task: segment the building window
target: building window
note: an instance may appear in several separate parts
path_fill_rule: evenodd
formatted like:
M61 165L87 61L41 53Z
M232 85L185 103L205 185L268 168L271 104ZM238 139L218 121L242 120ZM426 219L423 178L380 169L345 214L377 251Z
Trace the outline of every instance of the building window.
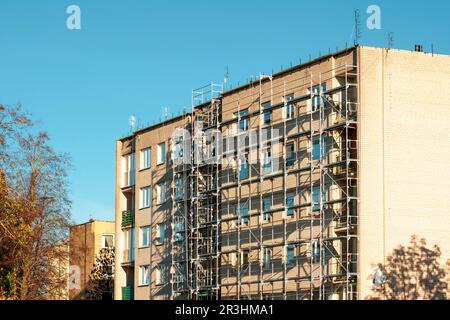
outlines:
M271 108L271 103L269 102L267 102L262 105L263 110L266 110L264 111L263 120L265 125L267 125L271 123L272 119L272 111L270 110Z
M264 124L267 125L271 123L272 117L272 111L269 110L264 112Z
M183 137L178 137L175 142L175 158L179 159L183 158L184 153L183 150Z
M177 243L178 242L184 241L184 230L185 232L184 223L181 221L177 221L174 226L174 239Z
M293 267L295 264L295 245L291 244L286 246L286 266L291 267Z
M156 240L157 244L164 244L165 242L165 230L166 228L164 223L161 223L157 225L157 231Z
M247 268L249 265L249 250L242 250L241 253L241 267L243 268Z
M142 248L150 246L151 233L151 229L150 226L146 226L141 228L140 229L140 247L142 247Z
M289 193L291 194L287 194L286 199L287 216L289 217L293 217L295 213L294 206L294 200L295 194L293 193Z
M233 271L236 271L238 263L237 260L238 254L235 252L231 252L233 253L229 253L229 260Z
M288 95L286 98L286 104L287 102L286 109L286 116L288 120L294 119L295 117L295 104L293 101L294 99L294 95Z
M155 269L155 284L158 285L163 285L165 282L165 271L164 266L157 266Z
M166 159L166 144L164 143L162 143L158 145L157 154L157 164L159 165L165 163Z
M319 263L320 261L320 255L321 247L318 241L313 241L312 244L312 262L315 263Z
M268 174L272 172L272 151L270 146L264 150L263 157L263 174Z
M184 185L183 180L181 177L177 176L175 179L175 201L179 201L184 200Z
M266 248L268 247L264 248L263 249L263 262L264 270L270 270L271 268L271 262L272 252L271 248Z
M271 197L264 197L263 200L263 218L265 222L269 222L271 219Z
M249 113L248 109L247 109L240 111L240 115L241 121L240 119L239 126L241 131L247 131L249 128Z
M249 175L249 167L248 154L245 154L243 159L240 160L241 162L239 169L239 178L242 179L248 179Z
M129 228L131 229L124 230L124 241L125 247L123 253L123 258L125 262L130 262L134 261L135 240L134 232L134 228Z
M140 190L140 209L149 208L151 205L151 187L145 187L141 189Z
M313 136L312 142L313 146L312 151L312 160L315 161L320 159L320 137L318 136L314 137Z
M320 142L320 136L316 136L312 138L313 149L312 147L312 160L315 161L319 160L323 160L326 155L328 152L328 148L326 136L322 136L322 145Z
M132 153L132 154L122 157L123 178L123 187L129 187L134 185L135 183L135 153Z
M151 168L151 148L145 148L147 149L143 149L140 153L140 170L148 169Z
M156 184L157 200L157 204L160 205L166 202L166 185L164 181L163 183Z
M139 285L142 286L146 286L150 284L150 266L148 265L144 265L146 266L141 266L139 269Z
M247 224L249 221L249 208L248 203L242 203L241 205L240 203L239 214L239 219L240 223L245 224Z
M295 163L296 158L295 149L295 144L292 142L286 144L286 166L288 166L289 167L294 165Z
M316 186L314 187L313 188L313 193L312 197L313 211L315 212L320 211L320 187Z
M325 82L320 85L316 86L315 85L312 89L313 98L312 101L312 110L315 111L319 108L322 97L321 95L323 95L326 90L326 84Z
M107 234L103 234L105 235L102 235L102 248L114 248L114 235Z

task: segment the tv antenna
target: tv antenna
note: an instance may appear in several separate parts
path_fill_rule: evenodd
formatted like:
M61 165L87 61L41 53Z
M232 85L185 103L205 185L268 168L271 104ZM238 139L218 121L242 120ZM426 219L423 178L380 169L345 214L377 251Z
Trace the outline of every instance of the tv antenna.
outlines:
M129 123L131 132L134 132L135 127L136 123L136 118L134 114L132 114L129 118Z
M167 120L169 117L169 107L163 107L162 110L162 115L164 120Z
M389 49L393 48L394 44L394 34L393 32L389 32L388 35L388 49Z
M230 77L229 68L228 66L225 67L224 78L224 84L227 84L229 77Z
M359 9L356 9L355 12L355 35L354 46L359 45L359 43L361 36L361 26L360 13Z

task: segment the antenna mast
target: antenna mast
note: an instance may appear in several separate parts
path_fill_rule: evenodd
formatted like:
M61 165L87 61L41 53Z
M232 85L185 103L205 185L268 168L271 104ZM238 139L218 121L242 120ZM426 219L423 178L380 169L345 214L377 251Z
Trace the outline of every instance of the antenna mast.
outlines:
M227 66L225 67L224 78L224 85L227 85L228 81L229 77L230 79L229 67Z
M135 132L134 131L136 122L136 118L134 114L132 114L129 119L129 122L131 133Z
M388 35L388 49L389 49L393 48L394 44L394 36L393 32L389 32Z
M359 43L361 36L361 28L360 13L359 9L356 9L355 12L355 35L354 46L359 45Z

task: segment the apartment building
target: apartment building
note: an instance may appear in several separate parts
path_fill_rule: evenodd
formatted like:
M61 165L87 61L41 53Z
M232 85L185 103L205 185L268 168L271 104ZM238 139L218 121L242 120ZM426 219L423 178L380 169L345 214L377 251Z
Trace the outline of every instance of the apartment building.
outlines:
M69 244L69 260L72 284L69 288L69 300L81 300L86 299L86 289L89 282L89 277L94 266L97 256L101 249L106 248L114 248L115 239L115 223L111 221L90 220L89 222L70 227Z
M449 186L450 135L449 130L450 99L444 95L450 84L450 57L422 52L356 46L271 75L261 75L248 84L223 92L222 87L214 84L193 91L193 107L191 112L138 131L116 142L116 264L115 299L366 299L374 288L378 264L383 264L396 245L407 244L411 235L418 235L441 247L443 264L450 258Z

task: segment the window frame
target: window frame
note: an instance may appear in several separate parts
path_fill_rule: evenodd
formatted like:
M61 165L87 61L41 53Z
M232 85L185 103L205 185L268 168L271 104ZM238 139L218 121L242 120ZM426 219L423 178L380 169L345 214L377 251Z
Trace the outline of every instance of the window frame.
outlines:
M268 247L264 247L263 250L263 270L271 270L272 268L272 248Z
M150 265L143 265L139 267L139 286L149 286L150 284Z
M295 103L293 102L294 100L294 94L291 94L286 96L286 118L287 120L291 120L295 118Z
M139 248L146 248L150 247L151 243L151 226L147 225L149 226L146 226L140 227L140 239L139 244L140 244ZM148 232L147 237L144 237L144 234L145 236L144 230L148 230ZM144 244L144 239L146 239L147 244Z
M115 235L111 233L106 233L101 235L102 246L102 249L114 249L115 247ZM112 237L112 246L110 247L105 246L105 239L108 237Z
M290 244L286 245L286 267L287 267L291 268L295 266L296 259L295 252L295 245L293 244ZM293 254L291 255L290 256L290 251Z
M266 125L270 125L272 122L272 109L271 111L272 106L270 101L262 104L262 109L264 110L263 115L263 124Z
M185 181L184 177L176 176L174 180L175 180L175 184L174 197L175 201L181 201L185 200L185 194L184 181Z
M144 209L150 208L152 205L152 190L151 186L148 186L140 188L140 198L139 205L141 210ZM145 198L146 191L148 194L148 199L146 196ZM148 203L145 203L145 200L148 200Z
M155 285L158 286L163 286L165 283L165 270L163 265L157 265L155 268Z
M250 215L249 214L249 206L247 202L243 203L241 203L238 209L239 210L238 215L238 220L239 224L242 224L247 225L249 222Z
M315 212L321 211L320 210L320 186L313 186L313 188L311 198L312 211Z
M250 265L249 256L250 258L250 250L246 249L240 251L240 265L241 269L248 268Z
M311 259L313 264L317 264L320 263L321 253L322 247L319 242L320 241L313 241L311 245Z
M263 197L263 206L262 210L263 216L263 221L266 222L271 222L272 218L271 209L272 211L272 196L267 196Z
M243 159L240 159L239 172L239 179L241 180L245 180L249 178L249 164L248 153L244 154Z
M166 142L162 142L158 144L157 149L157 164L158 166L164 164L166 161Z
M249 112L248 108L243 110L239 112L239 117L240 121L239 122L239 129L243 132L248 131L249 129L250 123Z
M183 222L181 221L176 221L174 224L174 241L176 242L180 242L184 241L185 237L185 226ZM181 228L179 227L181 224Z
M265 148L264 149L263 153L262 166L262 173L265 174L269 174L273 173L272 152L272 146L270 145Z
M321 84L314 86L311 88L311 92L313 95L311 106L311 110L314 112L315 111L317 111L321 104L321 100L322 98L321 93L327 92L326 91L327 89L326 82L322 82Z
M155 244L158 245L164 245L166 241L166 227L165 223L158 223L157 226L157 235Z
M129 154L122 156L122 188L125 188L130 187L135 185L136 163L136 155L134 152Z
M293 208L295 205L295 193L293 192L289 193L287 193L286 198L286 216L289 217L294 217L295 215L295 208Z
M293 166L295 163L296 159L295 142L293 141L286 143L286 166L289 167ZM292 149L289 148L292 147Z
M156 185L156 204L158 205L162 205L167 201L166 186L167 188L166 182L162 182L157 184Z
M312 147L311 154L312 161L320 161L321 159L321 150L320 136L313 136L311 140ZM318 155L317 153L318 151Z
M150 147L146 147L148 148L145 148L140 151L140 171L151 169L152 165L152 148Z

